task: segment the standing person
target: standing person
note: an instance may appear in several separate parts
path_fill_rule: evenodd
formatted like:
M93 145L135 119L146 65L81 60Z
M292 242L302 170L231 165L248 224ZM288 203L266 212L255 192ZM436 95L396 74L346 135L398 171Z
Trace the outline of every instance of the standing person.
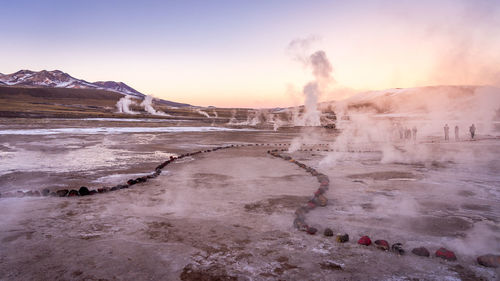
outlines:
M476 128L474 124L471 125L469 130L471 135L471 139L474 139Z
M455 141L458 141L459 139L459 129L458 125L456 125L454 131L455 129Z
M449 139L449 128L448 124L445 124L444 128L445 140L446 141L450 140Z
M417 130L416 126L413 126L412 130L413 136L413 140L416 141L416 138Z

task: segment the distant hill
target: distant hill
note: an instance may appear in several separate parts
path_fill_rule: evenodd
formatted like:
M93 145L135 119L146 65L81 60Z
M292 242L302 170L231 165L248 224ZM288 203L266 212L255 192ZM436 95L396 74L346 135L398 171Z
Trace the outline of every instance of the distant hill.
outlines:
M4 86L36 88L55 88L78 89L88 89L112 91L124 95L130 95L137 98L143 99L145 95L139 92L126 84L122 82L108 81L88 82L84 80L75 78L65 72L58 70L51 71L43 70L38 72L29 70L21 70L11 74L0 74L0 86ZM165 105L177 107L182 107L189 106L189 104L179 103L163 100L159 100L159 102Z
M338 101L325 102L320 105L324 108L329 106L336 108L336 111L341 111L346 109L352 112L359 111L366 112L370 112L377 115L408 116L424 115L429 116L438 113L451 118L460 118L461 115L472 115L481 111L485 111L494 112L500 108L500 88L489 86L430 86L426 87L404 88L386 89L388 90L362 92L344 100Z

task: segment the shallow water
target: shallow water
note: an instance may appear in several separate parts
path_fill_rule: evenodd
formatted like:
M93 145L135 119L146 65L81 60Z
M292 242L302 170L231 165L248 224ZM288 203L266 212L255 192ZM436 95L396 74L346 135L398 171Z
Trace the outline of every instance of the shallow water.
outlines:
M34 129L18 129L0 130L0 135L43 135L66 134L74 134L78 135L83 134L87 135L90 134L111 134L134 133L167 133L190 132L204 132L227 131L232 131L236 132L241 131L257 131L254 129L239 129L219 127L97 127L93 128L56 128Z

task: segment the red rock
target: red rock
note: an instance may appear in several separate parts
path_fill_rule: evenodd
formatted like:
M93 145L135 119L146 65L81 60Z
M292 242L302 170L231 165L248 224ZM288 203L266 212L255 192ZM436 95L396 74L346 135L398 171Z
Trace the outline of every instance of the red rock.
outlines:
M480 256L477 258L477 262L481 265L487 267L497 268L500 267L500 255L487 254L487 255Z
M316 196L320 195L326 192L326 189L322 187L321 187L319 188L318 188L316 192L313 194Z
M79 194L77 190L70 190L68 194L68 198L69 197L79 196Z
M367 246L371 245L371 239L367 236L363 236L358 240L358 244L364 245Z
M311 235L314 235L317 231L317 229L313 227L308 227L307 229L307 233Z
M57 196L61 197L65 197L68 193L69 191L67 189L64 189L56 191Z
M316 206L317 205L312 202L308 202L307 204L307 208L312 209L314 209Z
M442 258L446 260L453 261L457 260L456 256L455 256L454 252L450 251L445 248L441 247L443 248L438 249L435 254L436 257Z
M296 218L295 219L293 223L295 227L299 230L303 231L308 229L308 227L303 218L298 217Z
M103 188L98 188L97 191L99 193L105 193L109 191L109 188L105 187L101 187Z
M385 240L376 240L374 243L378 249L386 251L390 250L389 249L389 243Z
M424 247L420 247L412 249L412 253L418 256L430 257L428 256L430 256L430 252Z

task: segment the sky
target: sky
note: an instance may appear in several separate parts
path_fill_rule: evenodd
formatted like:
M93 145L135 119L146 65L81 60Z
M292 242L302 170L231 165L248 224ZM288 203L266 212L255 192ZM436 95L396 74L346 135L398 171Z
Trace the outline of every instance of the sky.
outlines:
M298 39L307 40L309 46L300 51L307 55L322 49L332 65L334 82L319 100L337 100L359 91L437 85L500 84L500 0L370 1L240 1L126 1L89 0L81 1L14 1L0 0L0 73L9 74L21 69L40 70L61 70L75 77L92 82L105 80L122 81L143 93L169 100L203 106L238 107L284 107L303 103L302 88L312 77L311 70L296 59L289 47L291 42Z

